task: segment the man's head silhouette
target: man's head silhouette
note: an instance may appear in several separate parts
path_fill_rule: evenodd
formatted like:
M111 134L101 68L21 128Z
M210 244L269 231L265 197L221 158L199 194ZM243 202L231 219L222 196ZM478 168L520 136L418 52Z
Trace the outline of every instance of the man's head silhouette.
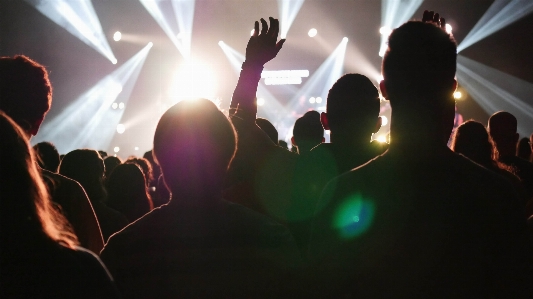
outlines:
M348 138L358 140L362 139L370 142L371 134L376 132L379 128L381 124L378 117L380 108L379 95L378 90L368 78L359 74L346 74L336 81L328 93L326 108L326 112L321 114L321 119L324 129L331 130L332 142L344 140ZM336 135L340 137L335 140Z
M162 170L166 184L173 193L188 192L209 193L221 191L226 172L236 150L236 136L233 126L227 118L211 101L204 99L182 101L173 106L164 113L157 126L154 138L154 154Z
M488 125L488 130L491 137L495 143L497 149L500 156L514 156L516 153L516 145L520 136L517 132L517 120L515 116L508 112L500 111L495 113L489 118Z
M397 135L393 139L401 138L400 135L422 132L426 135L425 142L447 142L453 127L455 104L452 96L457 84L455 78L457 51L456 43L453 37L444 30L433 23L414 21L403 24L392 32L388 41L388 48L382 63L382 72L385 79L379 84L383 95L390 100L392 111L392 127Z
M8 115L29 135L36 135L39 128L46 114L50 108L52 100L52 89L46 69L41 65L25 56L18 55L14 57L0 57L0 110L2 110Z

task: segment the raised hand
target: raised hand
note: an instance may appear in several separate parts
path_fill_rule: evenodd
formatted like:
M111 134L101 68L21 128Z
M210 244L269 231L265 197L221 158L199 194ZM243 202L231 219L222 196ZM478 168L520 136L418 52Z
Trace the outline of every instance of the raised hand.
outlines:
M438 13L436 13L433 11L429 11L425 10L423 14L422 22L426 22L435 24L436 25L441 28L441 29L446 30L445 25L446 27L446 23L445 19L440 17Z
M255 23L253 36L251 36L246 49L246 59L245 64L250 64L254 66L262 66L267 62L276 57L282 46L285 41L285 38L278 41L279 27L279 21L269 16L270 26L269 28L266 21L261 18L261 23L262 27L259 33L259 23L257 20Z

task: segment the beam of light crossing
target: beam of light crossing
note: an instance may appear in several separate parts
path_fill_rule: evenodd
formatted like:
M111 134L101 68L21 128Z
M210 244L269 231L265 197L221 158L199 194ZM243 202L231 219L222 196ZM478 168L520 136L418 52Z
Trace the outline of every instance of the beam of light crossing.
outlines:
M191 41L195 4L195 0L171 0L171 4L167 1L139 0L145 8L161 27L184 58L188 59L190 57L191 47ZM172 17L168 15L168 11L174 12L175 22L170 20ZM166 6L170 4L171 8Z
M270 121L277 127L277 123L286 116L286 110L284 106L280 104L276 97L271 94L263 83L260 82L258 85L257 94L257 98L260 98L264 99L264 105L258 107L258 117L262 117L266 118ZM244 55L240 53L228 45L221 41L220 40L219 45L225 54L229 61L236 74L239 75L241 68L242 64L245 59Z
M506 111L514 115L518 121L518 133L523 136L529 136L533 127L533 107L521 99L533 99L533 84L497 70L465 57L459 54L457 62L457 78L460 85L465 88L475 101L490 115L501 110Z
M32 139L32 143L37 143L43 141L50 141L54 143L60 152L65 153L80 148L107 149L115 133L125 109L111 109L112 103L117 102L127 103L152 44L150 43L117 69L102 79L94 86L82 95L57 116L49 121L45 121L38 135Z
M79 0L75 1L61 0L50 1L48 0L24 0L48 18L91 47L108 59L115 65L117 61L103 32L102 28L91 1L89 0Z
M286 38L289 30L301 7L304 1L305 0L278 0L278 7L280 18L280 34L281 38Z
M490 35L519 20L529 14L533 11L533 1L529 0L495 0L493 3L481 18L463 40L456 49L458 53L463 50Z
M380 31L381 35L381 44L379 54L382 58L387 48L387 41L391 31L410 19L423 2L425 0L382 0L382 12L381 27Z

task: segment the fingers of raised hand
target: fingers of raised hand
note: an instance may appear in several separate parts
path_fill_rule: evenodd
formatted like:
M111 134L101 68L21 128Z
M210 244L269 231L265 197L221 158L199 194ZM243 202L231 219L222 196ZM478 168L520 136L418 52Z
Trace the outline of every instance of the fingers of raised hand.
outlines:
M254 26L254 31L253 36L256 37L258 36L259 32L259 22L257 21L255 21Z
M261 29L261 33L259 34L263 35L267 34L268 30L268 25L266 21L262 18L260 19L262 27Z
M279 20L271 17L269 17L270 25L270 29L268 32L268 36L276 40L278 40L277 39L279 32Z

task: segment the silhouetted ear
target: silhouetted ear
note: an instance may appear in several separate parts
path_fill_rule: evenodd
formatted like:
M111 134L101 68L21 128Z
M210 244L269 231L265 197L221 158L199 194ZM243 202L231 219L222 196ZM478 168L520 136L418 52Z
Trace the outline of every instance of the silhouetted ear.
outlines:
M326 112L322 112L320 118L322 125L322 126L324 129L325 130L330 130L329 124L327 116L327 114Z
M383 80L381 80L379 84L379 85L383 98L387 99L388 98L387 89L386 91L385 81ZM456 83L457 85L457 82Z
M297 142L296 144L295 139L293 135L291 138L291 142L293 146L297 146Z
M376 122L376 126L373 132L373 133L377 133L381 127L382 125L382 117L380 117L382 116L378 117Z

